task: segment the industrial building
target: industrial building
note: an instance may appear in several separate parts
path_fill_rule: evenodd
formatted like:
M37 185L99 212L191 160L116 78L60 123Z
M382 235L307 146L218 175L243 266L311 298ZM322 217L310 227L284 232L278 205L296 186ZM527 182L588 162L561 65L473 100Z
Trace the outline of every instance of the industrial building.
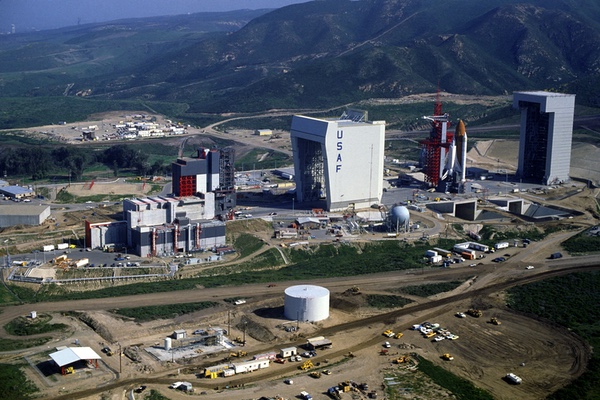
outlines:
M188 252L221 246L225 245L225 225L222 221L211 220L214 216L214 193L206 193L204 199L197 197L190 197L179 199L167 197L156 197L140 199L126 199L123 203L124 218L127 222L127 247L134 249L136 253L142 256L152 256L174 254L180 252Z
M35 193L33 190L26 187L18 186L2 186L0 189L0 194L12 199L16 199L18 200L26 198L34 197Z
M123 201L123 221L91 224L86 222L86 242L88 247L97 248L114 245L127 247L134 253L140 256L160 256L171 255L181 252L190 252L219 247L225 245L225 223L214 219L214 193L206 193L204 198L194 197L178 198L158 196L136 199L127 199Z
M195 157L183 157L172 163L173 195L177 197L204 196L209 193L214 193L214 212L218 215L225 215L236 206L234 171L234 149L228 148L219 150L199 148Z
M352 208L365 208L380 202L383 191L383 180L385 121L369 121L367 111L348 110L340 118L316 118L304 116L293 116L291 132L296 184L296 197L298 202L325 202L324 208L330 211Z
M155 196L123 200L123 221L91 224L86 222L86 245L92 248L104 248L112 246L126 247L139 256L163 256L217 248L225 245L225 224L213 218L231 216L236 203L234 184L233 149L213 150L199 148L195 157L178 158L172 165L173 187L173 196Z
M41 225L51 214L51 210L50 206L34 205L11 204L9 205L0 205L0 228L10 227L17 225L27 225L34 226Z
M112 246L127 247L131 252L140 256L163 256L209 249L225 245L225 223L214 219L214 193L207 193L205 199L197 197L189 197L177 199L170 197L157 196L138 199L127 199L123 201L123 221L91 224L86 222L86 246L93 248L104 248Z
M291 320L314 322L324 320L329 317L329 309L330 293L328 289L319 286L311 285L298 285L285 288L284 313L285 317Z
M522 179L547 185L560 183L569 181L573 124L574 115L575 95L537 91L529 92L515 92L513 96L513 107L521 110L519 157L517 175Z

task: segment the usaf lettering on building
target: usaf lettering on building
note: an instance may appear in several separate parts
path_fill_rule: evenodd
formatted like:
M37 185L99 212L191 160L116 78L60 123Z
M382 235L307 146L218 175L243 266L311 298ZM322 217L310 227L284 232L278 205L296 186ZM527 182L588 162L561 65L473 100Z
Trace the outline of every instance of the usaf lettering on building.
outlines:
M337 145L337 149L338 153L336 161L336 173L340 171L342 166L342 157L341 152L343 149L343 144L341 140L343 139L343 132L342 130L338 130L336 134L338 140Z

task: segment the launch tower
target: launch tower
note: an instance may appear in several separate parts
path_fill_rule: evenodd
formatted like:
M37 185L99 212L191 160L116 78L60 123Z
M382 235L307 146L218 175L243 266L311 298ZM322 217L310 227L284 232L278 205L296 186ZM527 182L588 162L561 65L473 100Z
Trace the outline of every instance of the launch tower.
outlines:
M432 187L437 187L440 182L446 162L447 153L453 138L453 134L447 131L450 126L449 115L442 113L442 105L440 100L438 91L434 108L434 116L425 116L422 118L431 121L431 129L429 138L421 141L422 149L421 155L424 173L426 182L430 183Z

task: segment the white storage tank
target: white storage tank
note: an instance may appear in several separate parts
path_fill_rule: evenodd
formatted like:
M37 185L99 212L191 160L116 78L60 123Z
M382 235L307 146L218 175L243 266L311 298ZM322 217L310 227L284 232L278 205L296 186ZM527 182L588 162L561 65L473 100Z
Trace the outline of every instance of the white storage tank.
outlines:
M291 320L307 321L311 322L320 321L328 318L329 314L329 309L330 293L328 289L322 287L311 285L298 285L289 287L285 291L284 313L285 317Z
M172 339L169 337L168 337L164 339L164 350L166 351L170 351L172 347Z

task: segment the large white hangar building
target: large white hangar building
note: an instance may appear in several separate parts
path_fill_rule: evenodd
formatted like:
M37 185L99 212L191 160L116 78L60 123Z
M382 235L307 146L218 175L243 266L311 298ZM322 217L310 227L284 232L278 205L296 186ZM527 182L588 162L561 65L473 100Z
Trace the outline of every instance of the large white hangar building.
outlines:
M330 211L343 210L349 207L364 208L380 202L383 190L385 121L368 121L367 111L349 110L339 118L316 118L304 116L293 116L291 128L291 138L293 151L296 186L296 197L299 202L313 202L326 200L325 208Z

